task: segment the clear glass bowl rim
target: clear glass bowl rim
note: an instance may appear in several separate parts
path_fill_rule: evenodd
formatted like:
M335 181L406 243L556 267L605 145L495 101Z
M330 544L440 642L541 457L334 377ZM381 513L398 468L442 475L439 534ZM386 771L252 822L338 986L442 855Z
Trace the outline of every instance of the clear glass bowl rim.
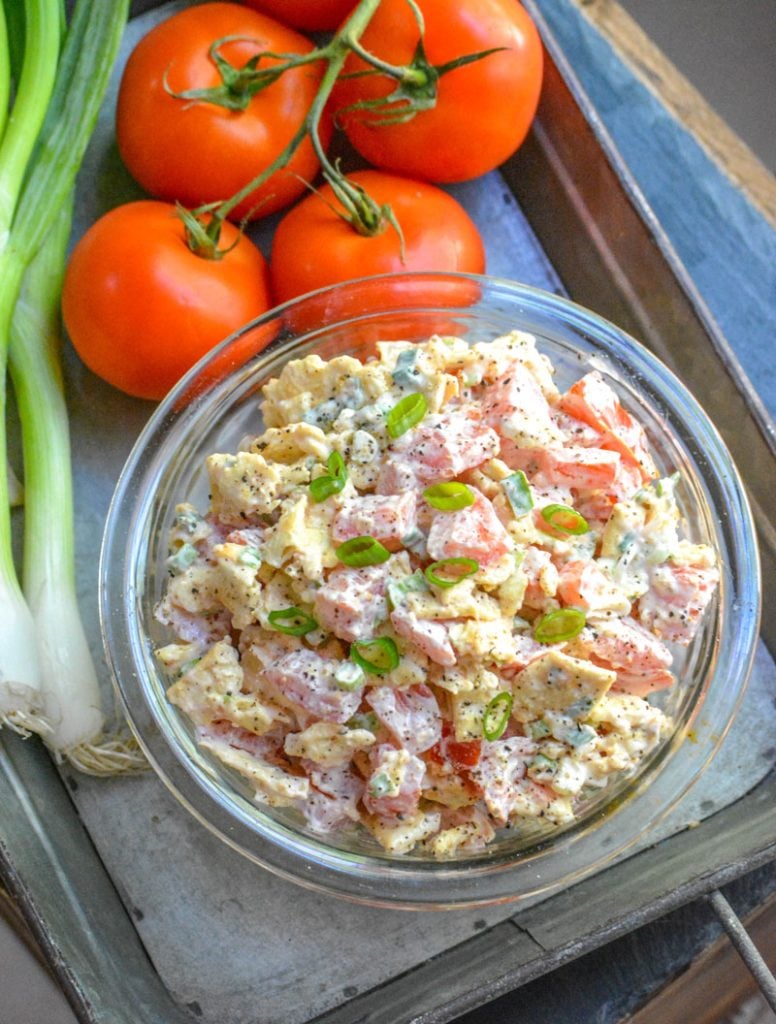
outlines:
M674 807L712 759L742 702L755 651L760 615L759 561L753 523L744 488L721 437L696 401L672 373L636 340L597 314L563 297L512 281L478 275L415 273L364 278L327 288L274 308L225 340L186 375L155 410L135 444L119 477L108 514L100 559L100 619L105 653L125 715L158 775L180 802L204 825L232 847L259 864L299 884L364 903L422 909L441 909L514 900L549 892L578 880L622 854ZM613 814L606 814L515 860L498 856L457 862L387 860L339 852L268 819L263 828L236 810L233 800L211 773L196 770L157 726L142 679L149 648L135 614L144 589L135 546L160 472L159 455L176 430L180 433L207 404L207 394L181 407L181 401L233 343L250 331L307 305L319 309L340 293L401 281L411 289L441 282L474 284L480 295L478 306L491 303L497 315L551 315L571 329L591 336L602 350L647 380L666 411L686 428L684 441L707 465L704 484L714 490L714 510L726 509L719 522L727 580L716 661L703 698L704 715L712 722L703 739L688 745L679 734L666 745L659 768L643 785L635 786ZM478 309L432 304L425 308L468 317ZM384 307L387 315L423 313L423 307ZM271 344L257 359L277 358L282 349ZM342 323L375 317L377 309ZM679 748L687 752L684 763L676 755Z

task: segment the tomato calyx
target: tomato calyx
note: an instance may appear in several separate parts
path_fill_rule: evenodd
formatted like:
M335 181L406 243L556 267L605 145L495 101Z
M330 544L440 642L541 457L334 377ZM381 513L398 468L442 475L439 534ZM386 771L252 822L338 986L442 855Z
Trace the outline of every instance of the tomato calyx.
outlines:
M221 85L205 88L192 89L176 92L169 85L167 71L163 79L163 85L168 94L176 99L192 102L208 102L235 112L246 111L252 98L277 80L288 70L310 63L311 59L317 59L317 52L313 58L308 54L290 55L263 51L254 55L240 68L233 65L220 52L222 45L231 42L257 42L249 37L241 36L224 36L214 41L208 49L208 55L217 68L222 80ZM273 59L279 62L269 66L259 66L262 59Z
M204 259L215 260L220 260L237 246L242 236L241 228L234 242L226 248L218 248L223 221L216 216L211 216L207 225L204 217L220 207L221 203L211 203L193 210L189 210L180 203L176 203L176 213L184 224L186 243L191 252Z
M339 163L334 166L334 174L324 170L324 177L344 210L333 207L335 213L344 220L359 234L366 237L373 237L382 233L390 225L399 236L402 261L404 260L404 238L401 227L390 204L378 204L361 185L353 182L339 171Z
M386 96L356 102L339 111L338 116L348 113L365 112L372 116L362 118L364 123L372 127L407 123L419 113L435 108L438 100L438 82L441 77L456 69L502 51L505 47L498 47L463 55L440 65L432 65L426 55L423 37L423 23L416 11L421 34L410 63L402 66L393 65L378 58L355 41L351 41L350 46L354 53L371 66L370 70L354 73L360 77L379 74L390 77L398 83L396 88Z

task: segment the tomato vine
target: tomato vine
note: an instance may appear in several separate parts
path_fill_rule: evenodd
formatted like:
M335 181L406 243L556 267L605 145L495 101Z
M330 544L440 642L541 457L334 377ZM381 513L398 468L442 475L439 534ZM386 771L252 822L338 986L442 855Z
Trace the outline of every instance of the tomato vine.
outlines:
M251 98L286 72L305 65L322 62L326 66L314 99L302 123L288 144L263 171L227 200L217 204L210 203L188 212L182 211L190 247L200 255L216 258L223 224L246 199L289 161L305 138L309 138L321 166L322 175L345 210L344 217L360 235L376 235L391 224L401 238L401 228L389 205L378 203L359 185L342 172L338 162L330 160L321 137L320 128L326 105L351 53L370 65L369 70L356 73L386 75L396 82L396 89L387 97L355 104L353 108L368 109L380 123L405 122L436 103L439 78L458 67L486 58L500 49L495 48L464 55L435 67L427 60L423 46L423 15L415 0L406 0L417 22L421 37L412 60L404 65L387 63L361 45L360 39L382 0L361 0L341 28L327 43L304 54L278 54L267 51L255 55L241 68L234 67L221 53L221 48L230 38L216 39L208 51L223 80L219 86L169 93L183 102L210 102L234 110L244 110ZM263 68L261 61L267 57L280 62Z

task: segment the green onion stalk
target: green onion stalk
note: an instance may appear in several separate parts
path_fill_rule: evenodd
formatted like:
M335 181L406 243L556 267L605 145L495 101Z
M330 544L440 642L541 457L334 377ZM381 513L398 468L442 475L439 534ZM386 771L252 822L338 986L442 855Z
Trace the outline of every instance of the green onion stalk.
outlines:
M0 449L6 454L6 366L11 320L25 270L25 259L12 228L18 198L23 186L24 177L53 92L60 47L60 5L46 0L24 0L25 49L13 91L11 59L6 8L11 18L19 18L10 4L3 7L0 63L1 93L5 100L3 133L0 142L0 413ZM39 662L33 621L16 576L11 541L9 476L0 472L0 721L20 731L50 731L38 714L42 709ZM9 115L8 103L12 90L16 95Z
M59 358L59 303L75 176L94 126L128 16L128 0L78 0L60 51L62 16L59 0L24 0L24 58L13 90L14 100L0 144L0 450L6 451L6 368L9 358L21 421L25 484L24 587L20 588L12 555L8 479L0 472L0 723L22 733L39 733L55 755L90 773L103 774L141 766L142 761L132 743L106 737L97 678L79 614L75 590L72 489L67 419ZM13 0L4 0L8 22L20 12ZM0 77L11 64L7 50L0 58ZM0 45L9 36L0 30Z

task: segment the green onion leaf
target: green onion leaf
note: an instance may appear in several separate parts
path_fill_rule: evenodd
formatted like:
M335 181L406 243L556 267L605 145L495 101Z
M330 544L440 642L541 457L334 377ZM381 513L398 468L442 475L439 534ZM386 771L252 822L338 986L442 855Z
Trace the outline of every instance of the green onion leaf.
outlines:
M370 795L376 798L395 793L397 789L396 785L386 773L382 772L373 777L369 782L368 787Z
M499 739L503 734L508 724L513 704L513 697L509 692L503 691L498 694L488 703L483 716L483 734L486 740L493 741Z
M204 521L202 516L193 509L183 508L176 512L175 519L175 527L189 534L193 534Z
M540 753L535 756L528 767L527 772L529 776L540 781L550 781L557 775L559 768L558 761L550 758Z
M373 733L377 732L380 724L376 715L372 712L357 712L346 723L347 727L351 729L365 729Z
M296 605L288 608L269 612L268 619L270 625L276 630L289 636L302 636L318 628L318 624L312 617Z
M397 359L395 368L392 372L393 381L401 388L417 387L423 380L423 375L416 369L416 362L419 351L415 348L402 351L399 355Z
M518 471L500 481L515 516L519 518L527 514L534 505L531 489L524 471Z
M237 559L238 563L252 569L258 569L261 565L261 554L257 547L246 545L243 551L240 552Z
M334 680L338 688L349 691L354 691L363 685L365 678L365 673L362 667L351 661L341 663L335 672Z
M571 507L561 504L550 504L541 509L542 518L550 525L558 531L572 535L582 535L588 532L590 528L588 523L582 515Z
M182 573L193 564L197 557L198 552L194 545L187 543L183 543L167 560L167 567L171 574L176 575Z
M586 616L581 610L570 608L566 608L553 611L545 615L539 620L534 629L534 639L539 642L549 644L562 642L572 639L578 635L586 624Z
M372 640L355 642L350 647L350 658L365 672L378 675L385 675L397 667L400 660L398 649L394 641L387 637L380 637Z
M450 588L476 573L479 569L479 563L474 559L463 557L453 557L434 562L424 570L424 575L429 582L441 588Z
M388 434L394 439L398 438L422 421L426 414L428 407L426 397L422 393L414 392L405 396L388 412L386 422Z
M311 481L309 488L312 499L316 502L321 502L333 495L342 491L348 479L347 470L341 454L337 451L333 451L329 456L327 462L329 474L318 477Z
M532 739L539 740L551 735L551 730L548 724L543 720L537 720L529 723L528 728L529 733Z
M346 541L335 549L339 560L349 567L361 567L380 564L388 560L390 553L379 541L368 535L363 535Z
M582 723L577 723L575 729L569 731L564 737L565 742L569 743L572 747L577 748L583 746L597 738L597 732L592 726Z
M475 501L475 494L466 484L455 482L446 482L433 485L424 490L423 495L428 504L437 510L446 511L456 511L472 505Z
M386 587L386 591L390 609L392 610L404 603L404 599L409 592L428 591L428 587L424 575L417 569L414 573L399 580L393 580L389 581Z

